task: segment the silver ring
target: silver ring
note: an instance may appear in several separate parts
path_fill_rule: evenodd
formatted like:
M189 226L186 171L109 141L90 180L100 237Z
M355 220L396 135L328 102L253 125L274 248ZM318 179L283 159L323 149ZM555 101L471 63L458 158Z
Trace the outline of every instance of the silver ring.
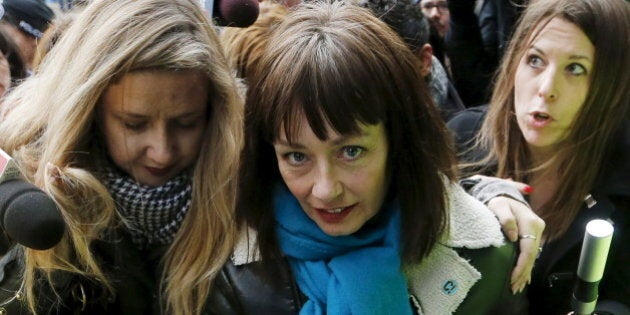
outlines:
M519 239L529 239L536 240L537 238L536 236L529 234L525 234L523 235L519 235Z

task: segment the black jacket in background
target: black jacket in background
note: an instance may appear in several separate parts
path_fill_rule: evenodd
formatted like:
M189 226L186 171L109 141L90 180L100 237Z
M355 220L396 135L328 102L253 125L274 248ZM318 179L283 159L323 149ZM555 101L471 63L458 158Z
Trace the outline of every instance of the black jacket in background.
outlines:
M474 14L475 1L467 0L448 0L450 15L450 28L445 39L446 50L450 61L450 68L454 84L464 104L468 107L478 106L487 103L490 97L493 86L492 79L499 65L516 22L522 10L520 6L526 0L486 0L478 16Z

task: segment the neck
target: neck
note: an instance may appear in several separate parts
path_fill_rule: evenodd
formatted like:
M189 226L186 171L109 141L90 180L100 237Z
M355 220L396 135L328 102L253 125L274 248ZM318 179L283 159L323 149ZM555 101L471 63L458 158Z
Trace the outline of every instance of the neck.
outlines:
M555 152L553 148L547 147L543 148L530 146L529 149L531 160L530 167L534 169L529 178L529 184L535 189L534 192L529 195L529 200L532 207L536 213L540 213L542 211L542 207L556 194L559 186L558 177L559 166L556 161L553 160Z
M531 159L531 166L537 167L551 160L555 152L554 148L546 147L538 147L528 146L529 151Z

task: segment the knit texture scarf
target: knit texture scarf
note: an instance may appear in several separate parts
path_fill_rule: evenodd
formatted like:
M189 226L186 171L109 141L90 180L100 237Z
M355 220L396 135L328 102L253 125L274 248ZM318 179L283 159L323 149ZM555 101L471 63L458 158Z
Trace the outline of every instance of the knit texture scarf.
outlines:
M152 187L141 184L112 165L107 164L100 167L100 177L102 182L107 188L116 203L118 212L122 217L131 235L133 243L139 248L143 249L149 245L170 244L179 228L191 204L191 195L192 189L190 171L185 171L159 187Z
M277 237L281 249L287 258L301 290L309 299L300 310L300 314L412 314L405 278L401 270L400 248L400 212L398 206L384 207L376 217L360 230L352 235L332 237L326 234L304 212L295 198L285 187L278 185L274 192L274 205Z

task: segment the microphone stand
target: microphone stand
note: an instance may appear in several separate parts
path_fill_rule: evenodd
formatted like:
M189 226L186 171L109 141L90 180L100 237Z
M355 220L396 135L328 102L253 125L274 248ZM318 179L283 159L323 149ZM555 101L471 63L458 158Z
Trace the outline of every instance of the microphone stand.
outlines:
M595 309L598 297L598 287L603 274L614 230L613 226L608 221L597 219L589 222L586 226L585 234L582 246L577 273L577 278L574 286L572 298L572 314L577 315L591 315Z

